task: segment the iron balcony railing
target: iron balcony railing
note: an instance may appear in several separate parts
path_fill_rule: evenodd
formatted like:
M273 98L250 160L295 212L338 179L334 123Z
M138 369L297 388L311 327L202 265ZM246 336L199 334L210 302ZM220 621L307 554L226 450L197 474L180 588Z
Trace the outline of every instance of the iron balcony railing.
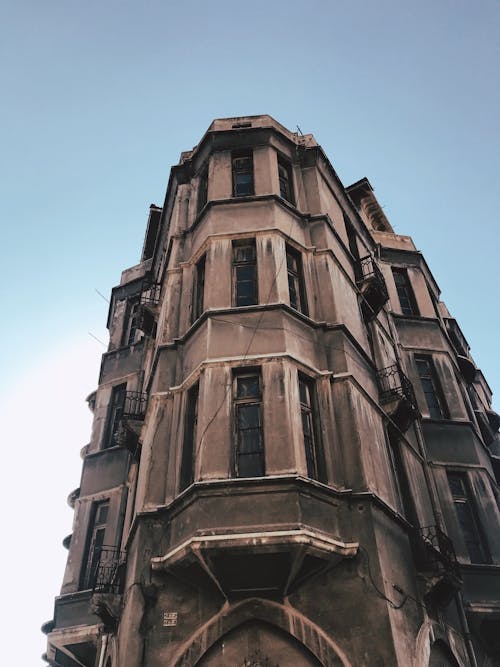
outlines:
M151 282L148 281L144 283L141 291L140 300L141 305L152 307L158 306L160 301L161 283Z
M400 368L399 364L396 363L377 371L377 378L379 386L380 396L381 403L386 403L398 398L404 398L416 406L416 402L413 387L410 381Z
M147 406L147 394L143 392L130 391L126 391L123 406L122 418L126 419L140 421L144 420Z
M389 298L386 284L383 275L372 255L368 255L359 259L355 267L356 282L364 299L363 311L366 318L370 319L376 315Z
M421 527L418 532L425 549L425 553L423 558L424 564L429 565L437 566L441 565L445 570L460 579L460 573L459 566L453 544L450 538L436 525Z
M92 592L121 594L123 586L123 572L125 561L125 554L115 547L109 546L103 546L95 550L95 567L92 575Z

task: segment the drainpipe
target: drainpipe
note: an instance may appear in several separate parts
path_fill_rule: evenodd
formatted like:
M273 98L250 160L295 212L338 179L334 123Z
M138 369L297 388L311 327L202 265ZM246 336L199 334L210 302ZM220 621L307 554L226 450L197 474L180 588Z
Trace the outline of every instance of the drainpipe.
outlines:
M101 649L99 660L98 667L103 667L104 663L104 660L107 648L109 636L109 634L103 634L102 640ZM477 667L477 665L473 666Z
M475 652L467 619L465 612L462 594L460 590L456 594L456 599L459 616L462 627L466 645L467 653L470 661L471 667L479 667L476 659Z

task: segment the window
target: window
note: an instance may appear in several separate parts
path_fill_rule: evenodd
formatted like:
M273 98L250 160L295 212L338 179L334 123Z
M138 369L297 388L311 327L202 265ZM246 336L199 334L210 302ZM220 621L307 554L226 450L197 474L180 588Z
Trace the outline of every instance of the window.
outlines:
M85 590L93 587L96 581L101 553L101 549L105 544L105 535L109 509L109 500L97 502L93 504L91 512L91 518L87 542L83 564L81 582L81 588Z
M403 315L410 316L420 315L418 309L411 284L406 269L400 268L392 268L393 275L400 305Z
M471 563L490 563L491 561L488 551L477 516L473 500L468 483L466 473L448 471L448 481L457 517L467 549Z
M233 196L235 197L253 195L254 191L253 164L253 155L251 150L232 152L232 167L233 189Z
M401 448L401 443L396 431L389 425L387 433L388 437L389 453L390 460L394 475L397 492L403 508L404 515L410 523L417 525L418 521L409 487L408 479L403 459Z
M196 263L195 268L193 302L193 321L200 317L204 310L204 298L205 276L205 270L206 256L205 255Z
M240 241L233 241L233 297L234 305L239 306L243 306L254 305L258 303L257 284L257 273L256 254L255 239Z
M206 204L208 200L208 164L200 174L199 181L197 208L198 214Z
M354 260L354 272L356 283L363 279L363 272L360 261L360 257L356 232L351 222L345 212L343 212L343 216L348 242L350 252Z
M104 441L104 447L106 448L114 446L118 444L117 439L119 432L124 410L126 395L126 383L112 387L111 399L108 410L106 433Z
M254 477L263 476L265 471L262 414L262 401L261 378L260 372L254 371L246 373L237 373L234 377L234 414L236 435L234 468L236 477Z
M185 417L184 436L180 476L180 489L181 491L193 483L194 479L194 469L195 455L198 412L198 404L199 386L197 383L188 391Z
M307 308L306 304L301 255L295 250L289 246L286 246L286 257L288 281L290 306L300 312L307 314Z
M320 459L315 428L314 401L314 386L312 381L304 376L299 374L298 380L299 386L299 394L301 418L308 476L313 479L324 481L324 463Z
M441 388L437 377L431 356L420 355L415 357L415 361L429 412L431 419L444 419L448 418L448 414Z
M278 156L278 171L280 191L280 196L291 204L295 205L293 186L293 175L291 163Z
M122 341L122 345L129 346L135 342L139 326L140 310L139 297L132 298L134 299L129 299L127 303L125 324Z

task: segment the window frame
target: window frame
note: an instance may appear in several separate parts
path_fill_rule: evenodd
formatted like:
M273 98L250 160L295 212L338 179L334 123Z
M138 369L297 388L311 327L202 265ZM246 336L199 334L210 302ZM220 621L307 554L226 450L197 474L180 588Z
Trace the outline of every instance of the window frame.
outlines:
M293 177L293 166L291 161L279 154L277 156L278 171L279 189L280 197L293 206L297 205L296 204Z
M232 195L235 198L240 197L253 196L255 192L254 174L253 149L241 149L243 150L231 151ZM248 185L245 185L245 181L240 182L239 179L249 174ZM249 167L244 166L243 160L249 160Z
M232 476L240 479L266 476L263 407L264 409L262 373L260 368L238 368L232 370L232 407L233 423ZM240 428L240 412L242 408L250 408L257 407L257 425L244 429ZM241 448L243 431L251 431L258 431L258 447L252 451L242 453ZM240 396L238 383L242 380L257 378L258 384L258 394L252 395ZM258 469L252 474L242 473L242 457L253 456L259 459Z
M106 419L105 436L103 440L103 449L108 449L115 446L118 446L114 439L114 434L118 427L120 422L122 419L125 406L127 387L127 383L121 383L112 387L111 392ZM120 402L117 398L121 398Z
M305 286L302 253L290 245L285 243L286 265L288 286L289 306L298 312L308 315L308 311ZM295 271L290 267L289 258L296 263ZM292 285L295 296L295 306L292 302Z
M84 590L92 589L96 581L96 577L100 560L100 549L106 545L105 535L109 524L109 520L110 498L92 502L90 518L82 564L79 589ZM99 521L99 514L104 507L106 511L104 519Z
M447 469L446 471L448 486L452 500L456 518L471 564L491 564L492 561L488 543L484 529L478 515L477 506L470 484L469 478L467 472L462 470ZM453 478L459 482L462 489L461 493L457 495L451 482ZM458 507L463 508L467 508L467 511L458 511Z
M208 179L209 175L208 170L208 163L203 166L200 172L199 177L198 185L197 202L197 214L199 214L208 202Z
M204 312L204 299L206 268L206 252L196 263L194 267L193 301L192 310L192 322L198 319Z
M319 431L317 414L318 413L316 387L316 383L314 379L298 371L297 378L300 418L301 416L302 439L306 462L307 475L311 479L326 483L326 479L325 464ZM307 423L309 434L309 444L307 438L303 423ZM305 389L305 393L306 401L303 400L302 385Z
M391 268L398 298L399 306L402 314L407 317L420 316L420 313L411 281L408 272L407 268L394 266Z
M195 475L196 449L196 442L198 421L199 405L199 383L197 382L188 389L186 397L183 442L179 475L179 489L181 492L194 483Z
M255 238L249 239L233 239L232 244L232 303L234 307L242 307L254 305L258 305L258 282L257 251ZM239 287L245 283L252 283L253 287L252 294L248 303L240 303L245 300L245 296L239 293ZM254 255L248 259L238 259L238 249L251 247ZM253 267L253 276L252 280L241 280L238 275L241 269L245 268L248 269Z
M125 320L123 329L122 340L122 347L128 347L133 345L136 341L140 323L140 295L136 295L127 299Z
M449 419L449 412L442 388L433 360L432 355L422 354L415 354L414 359L417 372L429 415L429 418L437 420L444 420ZM427 364L428 372L425 376L422 373L419 364ZM430 383L431 391L426 390L426 384L428 387ZM430 401L430 396L434 396L434 401Z

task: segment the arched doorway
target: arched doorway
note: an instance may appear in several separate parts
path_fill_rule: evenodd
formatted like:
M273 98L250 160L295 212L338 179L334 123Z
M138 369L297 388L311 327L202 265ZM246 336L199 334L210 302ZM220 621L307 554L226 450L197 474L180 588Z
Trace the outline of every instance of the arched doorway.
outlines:
M232 630L218 640L201 659L197 664L198 667L322 667L321 663L299 642L292 636L262 621L249 621Z

